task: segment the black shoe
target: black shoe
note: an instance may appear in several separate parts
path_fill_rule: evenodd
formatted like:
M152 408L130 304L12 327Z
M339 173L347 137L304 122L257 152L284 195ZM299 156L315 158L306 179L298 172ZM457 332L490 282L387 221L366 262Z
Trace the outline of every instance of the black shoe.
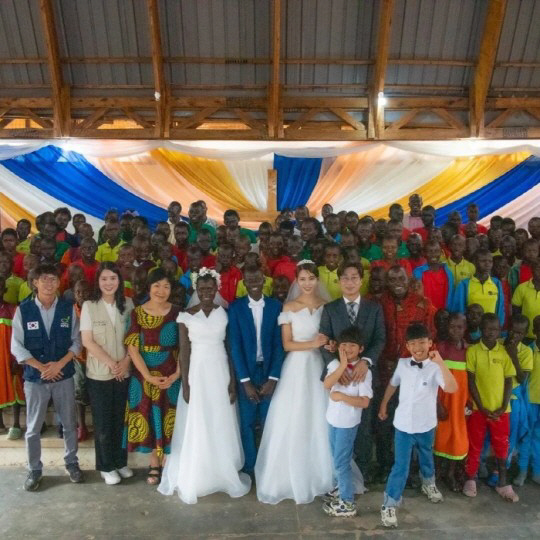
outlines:
M78 464L71 464L73 465L66 466L66 471L69 476L72 483L81 483L85 481L85 477Z
M36 491L39 487L42 477L41 471L30 471L24 483L23 487L25 491Z

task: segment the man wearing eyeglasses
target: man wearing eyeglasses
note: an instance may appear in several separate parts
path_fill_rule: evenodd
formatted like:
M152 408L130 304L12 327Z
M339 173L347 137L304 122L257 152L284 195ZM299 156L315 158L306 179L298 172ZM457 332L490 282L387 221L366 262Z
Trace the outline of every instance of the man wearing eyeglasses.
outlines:
M340 380L340 384L346 385L352 382L362 382L369 368L374 371L372 380L376 380L376 364L385 343L385 327L383 313L381 307L377 302L361 297L360 291L363 277L363 268L361 263L344 263L338 270L338 275L342 296L324 306L320 324L320 332L329 338L329 344L321 348L326 365L336 357L336 350L335 339L342 331L351 326L357 326L362 331L365 347L362 356L369 359L369 363L363 359L357 363L350 376L346 371ZM356 459L358 463L366 481L370 480L368 468L372 455L372 434L371 425L372 407L363 411L363 419L358 432L355 445Z
M48 404L51 398L63 428L65 452L64 456L66 471L73 483L84 482L84 476L79 467L77 455L78 451L73 358L81 352L81 340L79 330L79 323L72 304L57 297L60 281L54 265L42 264L37 267L33 284L37 291L35 297L30 297L18 307L13 318L11 349L18 363L23 366L24 386L27 409L26 445L28 464L28 475L23 486L26 491L34 491L38 489L42 478L41 445L40 434L47 410Z

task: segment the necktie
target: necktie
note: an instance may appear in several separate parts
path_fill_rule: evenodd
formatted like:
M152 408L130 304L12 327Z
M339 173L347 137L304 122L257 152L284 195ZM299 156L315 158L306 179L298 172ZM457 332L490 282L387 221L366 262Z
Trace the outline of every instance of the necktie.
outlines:
M417 368L422 369L423 367L423 362L417 362L413 360L411 360L410 364L414 367L419 367Z
M351 325L355 325L354 324L356 320L356 303L354 302L348 302L347 306L349 319Z

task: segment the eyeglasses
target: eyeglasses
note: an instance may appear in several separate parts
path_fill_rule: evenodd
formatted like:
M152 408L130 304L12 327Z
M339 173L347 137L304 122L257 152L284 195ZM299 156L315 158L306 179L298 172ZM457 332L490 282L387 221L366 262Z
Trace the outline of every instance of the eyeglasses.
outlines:
M341 276L340 279L340 281L349 282L357 282L361 280L361 277L359 276Z
M58 277L56 276L51 276L43 275L39 277L39 281L40 281L43 283L49 284L53 284L57 282L58 281Z

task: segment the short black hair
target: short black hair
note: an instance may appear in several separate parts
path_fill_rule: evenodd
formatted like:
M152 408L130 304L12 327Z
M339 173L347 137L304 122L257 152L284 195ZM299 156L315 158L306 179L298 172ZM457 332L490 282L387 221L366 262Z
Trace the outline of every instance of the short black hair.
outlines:
M407 342L412 340L428 338L429 339L431 338L430 333L426 325L422 323L418 322L412 322L407 327L405 335L405 339Z
M16 230L12 228L6 228L1 232L0 237L2 239L7 236L12 236L16 238L18 237Z
M147 285L149 290L151 285L160 281L164 280L168 281L172 289L174 282L170 278L162 267L158 267L150 271L147 278Z
M529 325L529 320L524 314L520 313L512 316L510 320L510 326L511 326L515 324L521 325L520 324L526 325L528 331Z
M364 269L361 263L359 261L358 263L352 262L344 262L338 269L337 274L338 272L338 278L341 278L347 268L355 268L358 272L361 278L363 278L364 274Z
M500 326L500 322L499 319L497 315L493 313L484 313L481 320L480 327L481 331L483 331L486 325L493 322L497 322Z
M235 216L236 218L240 219L239 213L236 210L232 209L227 209L224 213L224 218L231 216Z
M71 221L72 216L70 210L66 207L61 207L56 209L55 209L53 213L55 217L58 215L62 214L63 215L67 215Z
M337 344L348 343L353 343L361 347L365 346L364 345L364 339L362 331L356 326L349 326L342 331L339 335L337 339Z
M57 277L58 277L58 272L56 266L52 264L50 264L44 263L46 264L41 264L37 266L34 271L35 273L34 279L38 279L43 275L53 275Z

